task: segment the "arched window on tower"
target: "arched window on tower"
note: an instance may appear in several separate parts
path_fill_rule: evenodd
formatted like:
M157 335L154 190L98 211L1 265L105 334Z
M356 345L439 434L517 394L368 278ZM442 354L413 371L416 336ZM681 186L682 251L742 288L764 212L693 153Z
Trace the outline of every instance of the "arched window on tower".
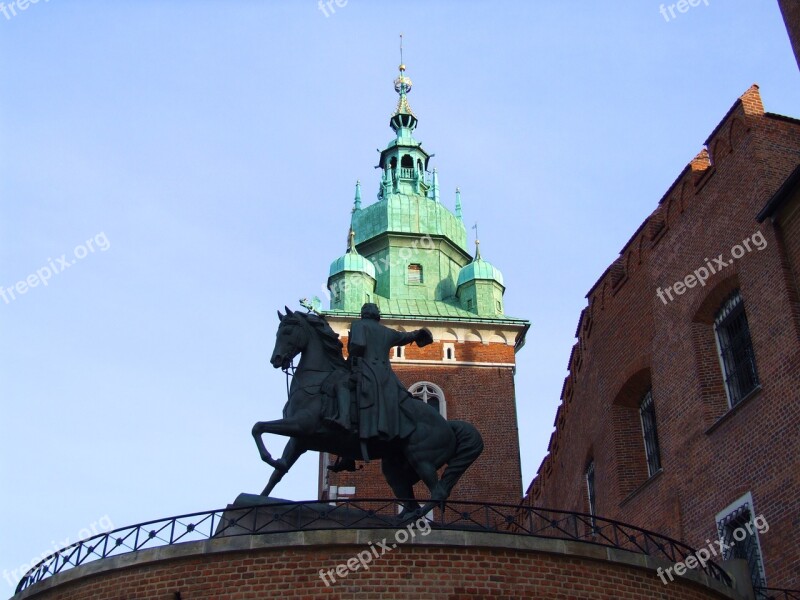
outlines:
M443 417L447 419L446 408L446 403L444 394L441 388L430 382L424 381L413 384L409 389L410 394L438 410Z

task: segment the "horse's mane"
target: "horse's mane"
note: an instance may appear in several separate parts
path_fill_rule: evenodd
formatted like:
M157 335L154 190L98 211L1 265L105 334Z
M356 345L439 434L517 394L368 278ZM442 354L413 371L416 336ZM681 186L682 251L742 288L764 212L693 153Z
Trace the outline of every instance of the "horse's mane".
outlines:
M346 363L343 357L342 352L343 345L338 336L323 317L310 313L307 314L295 312L291 315L304 319L314 330L322 343L323 348L326 354L336 366L342 367L346 367Z

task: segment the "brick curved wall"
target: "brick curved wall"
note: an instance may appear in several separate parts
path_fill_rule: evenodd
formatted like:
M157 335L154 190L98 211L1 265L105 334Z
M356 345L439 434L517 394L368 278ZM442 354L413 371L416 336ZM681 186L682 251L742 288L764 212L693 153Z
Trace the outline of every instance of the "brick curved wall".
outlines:
M332 569L369 547L367 542L385 539L392 543L395 530L369 531L342 530L227 538L160 548L99 561L58 575L16 596L14 600L33 598L40 600L164 600L183 599L245 600L258 598L401 599L555 598L572 599L701 599L738 598L731 592L705 586L702 579L679 579L664 586L653 569L659 564L650 558L582 543L473 532L437 531L402 545L371 561L368 571L362 568L326 587L318 571Z

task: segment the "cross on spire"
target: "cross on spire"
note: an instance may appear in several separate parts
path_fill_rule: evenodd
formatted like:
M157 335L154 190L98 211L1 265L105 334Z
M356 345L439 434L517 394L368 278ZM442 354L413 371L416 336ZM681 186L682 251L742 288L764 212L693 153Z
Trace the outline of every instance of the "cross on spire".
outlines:
M478 235L478 223L476 222L472 227L475 231L475 246L476 248L474 261L481 260L480 251L479 247L480 243Z

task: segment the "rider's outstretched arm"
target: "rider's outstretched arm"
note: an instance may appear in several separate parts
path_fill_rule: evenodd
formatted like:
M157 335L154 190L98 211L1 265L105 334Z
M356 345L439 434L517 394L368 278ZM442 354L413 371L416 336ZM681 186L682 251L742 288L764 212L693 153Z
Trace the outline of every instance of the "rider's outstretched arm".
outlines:
M430 332L426 329L421 329L411 332L401 332L395 331L394 334L391 346L399 346L406 345L413 342L416 342L418 346L422 347L432 342L432 338Z

